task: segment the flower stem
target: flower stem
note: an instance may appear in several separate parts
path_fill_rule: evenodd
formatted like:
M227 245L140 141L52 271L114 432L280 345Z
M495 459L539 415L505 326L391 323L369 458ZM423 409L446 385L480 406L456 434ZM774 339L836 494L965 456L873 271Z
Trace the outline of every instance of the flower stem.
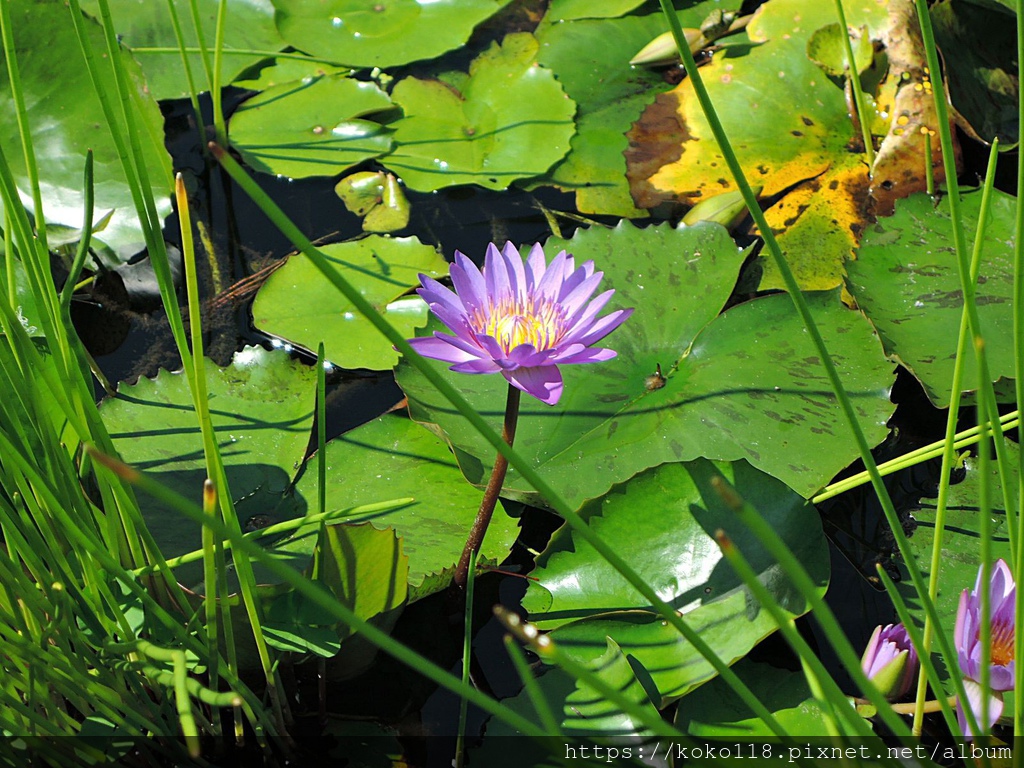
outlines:
M478 513L469 534L466 544L456 568L453 585L461 591L465 590L471 554L479 551L505 479L508 466L508 459L500 453L496 457L490 479L484 493ZM509 383L502 435L502 439L510 446L513 444L519 413L521 391Z

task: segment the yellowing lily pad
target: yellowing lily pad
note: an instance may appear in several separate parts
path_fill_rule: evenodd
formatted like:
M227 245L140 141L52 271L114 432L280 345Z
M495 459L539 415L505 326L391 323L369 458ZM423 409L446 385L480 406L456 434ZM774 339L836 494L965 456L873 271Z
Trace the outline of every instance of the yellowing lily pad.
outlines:
M392 107L390 100L376 85L340 76L322 76L284 83L270 88L242 104L232 117L229 127L232 146L239 150L248 165L259 171L294 178L313 176L333 176L360 162L386 153L392 144L388 129L367 117Z
M434 57L459 47L469 38L475 26L507 5L510 0L434 0L427 2L408 0L274 0L278 30L289 44L312 55L354 67L386 67Z
M538 42L529 34L512 34L477 58L471 66L469 75L457 88L445 82L408 77L397 84L392 95L406 116L394 124L395 150L383 161L412 189L429 191L452 185L473 183L492 189L506 189L514 180L542 174L567 153L574 128L575 103L567 97L552 72L536 65Z
M845 261L853 257L860 233L867 222L868 169L862 155L848 152L823 174L800 185L764 213L802 290L830 290L842 284ZM759 289L765 290L786 288L774 260L767 254L762 252L764 270Z
M340 367L380 370L392 367L399 357L390 342L363 317L353 307L304 255L296 253L261 286L253 305L253 317L256 328L312 350L323 340L327 358ZM418 296L405 294L419 284L418 273L424 273L436 278L447 275L448 264L431 246L425 245L415 238L390 238L370 236L358 241L328 245L321 249L335 267L393 324L409 337L427 322L427 307Z

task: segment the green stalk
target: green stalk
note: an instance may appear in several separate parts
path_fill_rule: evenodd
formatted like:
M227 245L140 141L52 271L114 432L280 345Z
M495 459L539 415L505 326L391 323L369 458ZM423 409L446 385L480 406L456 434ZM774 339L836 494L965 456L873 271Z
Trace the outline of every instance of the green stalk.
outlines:
M223 560L222 547L215 541L211 530L205 525L202 529L202 546L201 555L203 562L205 628L207 640L209 686L215 690L219 686L219 655L218 602L221 597L227 599L228 595L221 595L218 591L217 568L218 560L217 555L219 550ZM215 517L217 513L217 496L211 481L207 478L204 483L203 492L203 510L207 517ZM219 718L213 718L218 731L214 735L219 736Z
M31 189L36 236L39 240L42 251L48 252L45 217L39 180L38 167L36 161L22 85L11 21L9 3L0 3L0 34L2 38L9 85L23 151L25 166ZM11 251L7 251L8 259L12 256Z
M317 406L317 446L318 498L317 511L319 515L326 515L326 412L325 355L325 349L322 341L318 344L317 361L317 394L316 398Z
M1024 408L1024 203L1020 197L1024 187L1024 153L1018 145L1017 196L1015 227L1014 275L1013 302L1014 312L1013 321L1015 388L1016 406L1019 414ZM1013 732L1016 737L1024 736L1024 665L1015 664L1015 690L1019 693L1014 697ZM1016 0L1018 83L1024 71L1024 0ZM1016 514L1019 522L1024 520L1024 451L1019 453ZM1024 543L1020 542L1013 554L1013 572L1018 581L1024 573ZM1024 659L1024 634L1017 632L1015 636L1015 659ZM1015 604L1015 616L1024 616L1024 591L1017 589ZM1018 99L1018 126L1024 125L1024 99ZM1015 750L1013 764L1017 768L1024 764L1024 751ZM1014 510L1006 509L1007 516L1014 514Z
M816 586L807 571L782 539L753 506L748 503L719 475L711 478L712 486L767 551L778 563L783 572L793 585L808 601L810 609L826 637L855 684L875 707L879 716L897 737L910 737L910 731L863 671L860 657L843 631L830 607L818 593Z
M979 402L988 402L988 410L984 414L993 431L996 455L1002 484L1004 505L1007 512L1015 506L1011 503L1010 486L1006 479L1010 477L1010 469L1002 434L994 391L993 380L988 363L981 322L977 307L974 282L970 280L970 265L966 249L960 206L961 202L956 172L948 109L943 81L938 75L941 71L926 0L915 0L922 37L930 71L936 75L933 81L933 96L943 157L952 226L964 303L968 316L969 327L976 354L980 390L987 390L987 398ZM1008 514L1007 521L1011 542L1015 540L1015 522Z
M897 587L881 564L877 564L876 571L893 603L900 621L905 628L912 645L916 649L923 648L923 636L914 621ZM923 654L918 653L918 657L923 671L937 696L947 726L952 734L956 734L959 729L957 717L947 698L941 695L943 689L942 682L933 662L931 653ZM958 684L959 695L964 695L962 680L955 674L950 677ZM968 715L972 729L977 727L973 712L968 710ZM944 658L956 658L955 654L951 655L942 654Z
M286 216L279 208L222 148L211 143L211 151L228 173L281 231L367 320L436 388L486 441L490 443L571 527L578 536L589 544L652 605L655 611L680 633L715 669L740 697L777 735L784 736L785 730L750 690L714 651L657 592L602 539L588 525L579 514L558 495L529 462L525 460L494 431L453 386L415 351L404 337L334 268L330 262Z
M938 493L928 589L929 597L934 601L937 597L950 479L956 457L955 430L958 419L964 371L967 357L966 352L968 336L968 312L965 304L961 317L951 389L952 394L947 416ZM989 213L999 142L995 141L990 152L983 192L982 201L969 270L971 285L975 284L979 274L983 239ZM923 724L922 704L926 696L926 679L922 671L918 681L917 696L918 711L914 715L913 730L915 734L920 734ZM923 645L918 648L922 655L930 652L933 628L930 622L926 621L923 632ZM1011 544L1016 537L1009 510L1007 515ZM985 432L980 423L977 427L978 441L986 443ZM985 412L979 402L979 415ZM979 399L985 387L979 388Z
M841 715L853 732L864 738L871 738L876 735L868 723L850 704L848 698L828 672L824 665L800 634L791 618L785 613L771 594L761 582L746 558L723 531L718 530L715 537L724 557L758 602L772 617L784 638L799 658L813 695L820 703L826 714L826 723L834 736L841 736L834 718L837 714ZM860 687L874 705L877 699L885 702L884 710L891 708L872 682Z
M473 597L476 577L477 551L473 550L470 554L469 566L465 591L465 598L461 682L467 687L471 686L470 673L472 657L472 637ZM468 713L468 700L463 696L460 701L455 758L453 762L454 768L463 768L465 764L465 741Z
M167 0L168 15L174 32L176 41L178 46L176 50L180 53L181 61L189 95L196 121L196 129L202 133L203 125L202 113L198 100L198 92L196 88L180 21L177 11L175 0ZM135 54L137 49L131 50Z
M506 634L503 641L509 656L524 687L526 693L544 729L549 736L559 737L563 735L559 721L555 716L541 690L526 658L516 639L510 634Z
M879 465L878 470L883 477L943 455L948 443L948 437L934 442ZM817 504L871 481L867 471L863 471L827 486L818 494L811 498L812 503ZM979 441L980 428L975 426L953 434L953 446L956 451L975 444ZM1001 417L1000 422L1003 432L1019 427L1019 411L1013 411Z
M843 40L846 59L847 76L853 89L854 100L869 168L873 167L875 156L865 99L851 42L842 0L835 0L836 8Z
M206 363L204 359L198 286L188 200L180 172L176 179L176 194L181 225L183 259L185 266L192 350L190 357L187 349L180 350L183 361L188 357L194 368L190 383L193 402L201 429L208 477L212 478L220 503L221 516L227 524L241 535L241 530L234 506L210 414L206 386ZM275 664L262 630L262 614L256 594L256 581L246 552L234 552L234 562L242 599L254 637L270 700L280 729L284 732L284 717L274 669Z
M725 160L787 288L790 297L809 335L852 434L899 550L915 588L926 599L926 587L887 489L881 477L851 401L844 387L798 284L789 266L745 176L687 45L677 15L669 0L659 0L686 68L687 74ZM899 726L904 725L897 719Z
M228 140L226 125L222 103L221 82L223 41L227 7L227 0L220 0L218 7L214 54L213 75L211 86L211 97L213 109L216 140L222 144L226 144Z
M207 518L198 506L127 465L88 446L87 450L111 473L125 481L137 486L194 522L212 527L215 536L229 540L235 552L242 551L300 594L382 650L452 692L465 697L472 703L502 720L525 735L537 739L542 739L545 733L521 716L470 686L464 686L460 680L433 662L408 648L382 630L365 620L318 585L227 526L222 520Z
M991 684L991 613L992 529L991 511L990 442L983 432L979 447L978 471L980 480L979 493L979 527L981 564L980 573L980 610L981 620L979 640L981 646L980 677L979 683L982 691L982 701L980 723L982 730L974 733L982 738L990 732L988 725L989 719ZM981 414L983 410L980 403L978 410L979 427L985 427ZM988 395L983 387L979 392L979 396L983 398ZM983 755L983 766L988 764L987 755ZM1007 510L1007 520L1011 517L1010 510Z

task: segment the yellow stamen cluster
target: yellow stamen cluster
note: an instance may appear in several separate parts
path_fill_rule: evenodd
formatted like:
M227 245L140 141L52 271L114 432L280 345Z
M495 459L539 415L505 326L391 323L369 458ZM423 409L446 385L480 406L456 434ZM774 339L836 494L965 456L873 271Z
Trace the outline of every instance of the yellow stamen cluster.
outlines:
M498 343L506 354L522 344L531 344L537 351L544 351L557 344L563 333L564 314L560 306L545 299L532 296L506 296L490 307L483 308L474 313L473 323L479 332L492 336Z
M1015 660L1015 630L1013 622L992 624L991 633L991 652L990 657L992 665L1005 666Z

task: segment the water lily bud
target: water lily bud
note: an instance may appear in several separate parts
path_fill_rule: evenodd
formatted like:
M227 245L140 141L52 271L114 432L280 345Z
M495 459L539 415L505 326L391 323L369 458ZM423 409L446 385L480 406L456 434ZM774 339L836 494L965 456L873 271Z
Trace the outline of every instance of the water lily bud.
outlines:
M875 685L883 695L890 699L897 699L909 692L918 670L918 658L904 626L901 624L878 626L873 633L862 658L862 668L865 674Z
M679 57L678 50L671 32L666 32L655 38L631 59L630 64L637 65L655 66L668 64L678 61ZM706 46L708 42L700 29L684 28L683 32L691 53L695 53Z

